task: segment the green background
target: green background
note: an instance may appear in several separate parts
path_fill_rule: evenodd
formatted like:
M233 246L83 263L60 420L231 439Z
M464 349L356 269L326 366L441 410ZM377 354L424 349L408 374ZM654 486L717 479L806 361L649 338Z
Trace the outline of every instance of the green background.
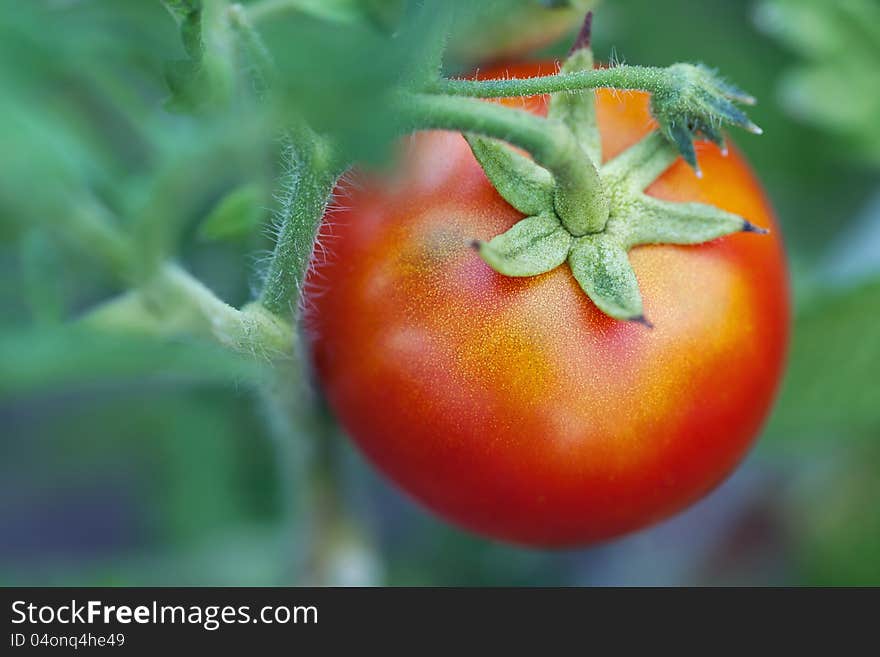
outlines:
M875 1L606 0L596 16L594 46L598 59L657 65L703 60L761 99L750 115L766 132L760 137L736 133L779 213L791 260L797 318L790 365L779 403L757 447L732 478L702 502L664 524L608 544L582 550L550 552L513 548L462 533L419 509L378 476L331 426L291 447L274 438L252 385L253 366L201 343L92 335L69 321L120 290L111 275L66 228L73 213L97 199L140 231L145 252L174 248L179 260L230 304L246 303L259 279L260 255L271 247L268 213L277 172L271 121L246 102L235 100L223 112L192 107L193 85L168 104L167 62L187 60L175 24L158 2L74 1L63 3L0 1L0 445L0 584L13 585L265 585L294 583L466 585L717 584L880 584L880 176L880 23L864 20L880 11ZM372 141L350 141L352 151L376 160L384 155L382 120L370 113L370 85L379 87L396 60L375 61L368 72L351 66L362 43L305 16L286 39L283 24L267 35L292 83L284 92L343 136L358 134L358 121L373 122ZM343 87L356 101L339 101ZM548 52L565 52L565 39Z

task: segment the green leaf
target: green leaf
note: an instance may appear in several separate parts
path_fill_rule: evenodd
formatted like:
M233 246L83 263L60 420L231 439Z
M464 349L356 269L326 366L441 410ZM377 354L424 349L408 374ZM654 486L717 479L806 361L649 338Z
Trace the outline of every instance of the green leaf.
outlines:
M783 389L767 431L769 439L781 444L794 443L800 448L826 440L846 437L878 440L880 436L880 385L877 380L880 357L880 280L875 280L848 291L831 294L817 298L798 315L795 325L788 370Z
M162 0L162 3L173 17L178 21L183 21L191 14L198 11L201 7L201 0Z
M758 5L755 15L758 27L775 37L804 58L804 62L783 74L780 91L782 105L797 119L812 123L841 137L853 155L876 167L880 161L880 126L876 119L880 109L880 85L876 74L880 66L880 5L874 0L849 0L841 3L822 0L766 0Z
M339 22L355 21L361 18L362 13L368 13L368 4L380 4L378 3L368 3L363 0L297 0L288 3L292 11L298 12L328 21ZM381 0L381 5L386 5L385 9L389 14L393 14L395 2L390 3L386 0ZM366 5L362 7L358 5Z
M495 270L508 276L524 277L537 275L552 270L564 262L568 254L572 239L568 232L563 228L555 216L541 215L521 220L506 232L494 238L490 242L479 244L480 256Z
M165 108L170 111L181 113L196 112L204 106L209 96L209 85L199 64L191 59L167 61L164 67L164 78L170 92L170 96L165 102Z
M223 198L219 202L202 223L199 230L199 235L206 240L236 240L252 233L260 224L265 213L265 194L261 186L254 184L248 184L235 189Z
M801 571L801 579L805 584L817 586L880 586L880 560L876 559L880 551L880 511L875 504L865 502L880 499L880 479L877 475L876 466L880 453L877 449L879 442L849 452L844 459L833 459L827 467L831 474L826 474L822 485L811 487L810 492L795 497L788 523L794 532L794 562Z
M398 25L402 18L406 9L406 4L405 0L360 0L361 9L369 20L382 30L388 32L392 32L395 26Z
M394 35L384 35L367 21L332 22L295 12L283 13L259 26L262 36L275 61L278 75L273 81L273 95L279 116L295 116L335 142L342 159L375 162L385 158L389 143L401 133L403 118L388 110L389 94L397 93L402 83L425 83L420 78L442 45L442 34L436 34L434 16L440 17L449 3L432 0L407 11Z
M522 213L528 215L536 215L553 209L554 186L552 175L528 157L521 154L500 141L473 135L465 135L475 157L492 184L505 200Z
M202 35L200 9L193 8L182 18L180 26L181 39L185 50L194 59L200 59L202 54Z
M628 258L626 250L616 241L607 235L601 234L586 236L576 239L568 259L573 274L581 287L600 310L616 319L645 322L641 297L636 277Z

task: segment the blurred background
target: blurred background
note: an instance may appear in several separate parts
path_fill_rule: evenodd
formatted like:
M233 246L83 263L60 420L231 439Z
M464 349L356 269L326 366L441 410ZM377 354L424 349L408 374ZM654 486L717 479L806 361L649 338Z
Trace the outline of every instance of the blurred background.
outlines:
M286 79L277 107L261 103L259 83L245 90L222 59L193 66L194 55L171 12L157 0L0 0L0 411L0 585L235 585L316 584L465 585L880 585L880 99L880 2L873 0L602 0L593 28L597 58L654 65L703 60L760 98L751 115L765 130L762 138L733 134L762 179L782 221L791 261L797 319L788 372L777 407L756 447L732 478L696 506L657 527L590 549L549 552L514 548L465 534L428 515L377 476L324 416L321 426L287 441L254 391L260 367L197 340L91 332L76 319L121 291L119 255L102 222L108 216L136 238L138 267L172 255L233 306L247 302L259 282L261 259L271 246L272 189L279 175L275 111L290 104L344 141L354 157L381 161L391 127L369 111L374 94L416 47L406 31L383 56L364 58L394 19L393 2L364 0L375 26L358 28L349 15L359 0L298 2L302 8L266 22L265 37ZM462 27L452 45L450 70L463 70L501 50L523 50L508 37L519 33L546 55L566 52L568 33L548 45L531 33L543 9L536 0L508 0L498 36L483 27L476 38ZM372 127L365 141L351 119L353 102ZM546 22L550 34L577 28L570 15Z

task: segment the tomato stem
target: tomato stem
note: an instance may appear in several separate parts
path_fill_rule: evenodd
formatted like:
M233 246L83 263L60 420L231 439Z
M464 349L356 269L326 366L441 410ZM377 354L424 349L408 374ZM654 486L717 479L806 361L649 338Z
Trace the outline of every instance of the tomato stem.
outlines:
M724 140L719 129L725 124L735 125L755 134L761 134L761 130L736 104L754 105L754 98L736 86L720 77L717 72L702 65L679 63L665 68L620 65L602 69L582 68L575 70L564 68L557 74L532 78L487 80L451 79L437 79L427 90L438 95L489 98L532 96L552 93L561 95L598 88L609 88L644 91L651 94L651 111L667 139L674 144L687 162L696 169L697 165L693 141L695 133L700 133L719 144Z
M343 169L335 160L330 145L310 129L302 124L297 131L298 135L287 140L284 157L288 170L282 190L277 239L265 276L259 303L274 314L291 319L297 314L299 298L319 228L337 180Z
M263 94L269 89L269 76L275 71L275 65L271 54L258 31L254 27L252 16L239 4L233 4L228 9L229 20L233 30L249 57L251 64L249 73L259 94Z
M539 165L550 171L556 181L555 198L555 210L563 224L572 235L581 235L602 230L608 218L608 205L596 167L571 131L560 121L539 117L524 111L474 99L430 94L407 94L399 105L411 129L446 129L473 133L502 140L528 151Z
M207 337L228 348L267 362L281 357L288 358L296 340L290 326L257 304L250 304L239 310L225 303L202 283L177 265L166 263L158 271L155 276L140 286L95 308L78 321L83 324L96 329L127 330L145 334L171 336L183 333Z
M324 213L330 201L335 184L345 167L339 163L332 145L300 119L293 118L283 140L282 159L286 168L280 196L281 206L277 219L277 238L269 264L264 273L264 283L258 302L265 309L288 322L296 323L302 287ZM262 89L267 90L276 69L271 55L253 24L262 15L299 8L301 3L265 0L246 8L236 3L229 7L230 22L250 55L254 69L252 73Z
M491 80L453 79L444 78L436 81L429 89L432 93L480 98L494 98L525 97L560 92L570 92L588 89L611 88L630 90L639 90L655 93L667 89L667 69L658 67L622 66L557 74L528 78L515 78Z

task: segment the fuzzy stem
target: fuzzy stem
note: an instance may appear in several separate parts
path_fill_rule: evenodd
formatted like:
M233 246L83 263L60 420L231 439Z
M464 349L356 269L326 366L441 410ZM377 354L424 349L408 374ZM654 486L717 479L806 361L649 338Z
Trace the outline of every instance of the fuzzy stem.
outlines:
M296 136L287 144L285 156L289 170L281 207L278 236L266 275L259 303L269 311L281 317L288 317L297 311L298 302L310 259L323 216L342 168L334 162L329 145L309 129L301 126Z
M587 89L608 88L639 90L655 93L666 88L667 69L658 67L630 66L615 66L608 68L557 74L538 77L484 80L458 79L441 79L435 82L429 90L433 93L455 96L465 96L483 98L525 97L565 91L573 92Z
M414 130L435 129L469 132L506 141L527 151L543 166L549 169L558 155L565 150L569 137L561 124L547 121L529 113L473 99L468 99L429 94L412 94L404 97L399 105L409 127Z
M154 277L135 290L130 291L93 309L79 320L81 324L94 328L127 331L166 336L184 333L208 337L230 349L253 356L260 360L273 360L280 356L287 359L295 341L292 329L262 307L252 304L239 311L225 303L203 284L177 265L165 263Z
M275 69L275 65L271 54L261 36L255 28L251 17L240 4L233 4L228 9L228 14L232 28L246 52L251 62L250 73L256 86L258 95L262 97L269 88L269 80Z
M576 236L601 231L608 219L608 205L596 167L578 143L574 135L562 122L543 118L524 111L474 99L428 94L412 94L405 97L399 106L412 129L443 129L469 132L506 141L529 152L537 163L551 172L556 182L555 210L570 233Z
M304 377L298 375L303 370L302 355L296 352L292 366L279 367L260 389L260 398L276 450L281 508L283 516L280 585L324 586L375 585L375 573L360 574L359 579L353 582L345 567L340 568L340 557L345 558L346 552L354 547L372 563L379 561L363 525L349 518L344 505L340 458L338 451L339 434L331 418L323 413L315 402L315 394Z
M282 515L282 533L279 584L286 585L302 584L303 574L308 564L310 542L314 534L314 492L310 484L310 472L315 450L315 417L313 393L300 373L302 364L297 352L294 364L275 371L259 390L259 396L276 453L279 498Z
M336 161L331 145L303 122L294 119L285 140L283 157L288 168L282 194L278 235L259 300L260 305L277 316L295 320L305 276L323 215L330 200L334 186L343 169ZM232 24L253 60L254 72L263 90L268 88L267 82L274 73L274 64L270 54L253 24L262 14L295 8L297 3L264 0L246 8L238 4L230 6L230 17Z

